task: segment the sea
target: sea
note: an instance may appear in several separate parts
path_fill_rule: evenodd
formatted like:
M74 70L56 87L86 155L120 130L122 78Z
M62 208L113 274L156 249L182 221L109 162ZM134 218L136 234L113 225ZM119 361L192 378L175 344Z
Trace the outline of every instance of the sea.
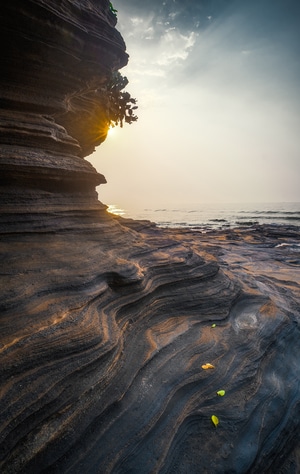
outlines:
M139 220L148 220L154 222L161 227L184 228L197 229L203 231L240 227L247 227L264 224L300 226L300 202L282 202L280 203L209 203L201 203L184 206L180 205L178 206L143 208L136 208L126 209L114 204L109 205L108 210L110 212L126 218L131 218Z

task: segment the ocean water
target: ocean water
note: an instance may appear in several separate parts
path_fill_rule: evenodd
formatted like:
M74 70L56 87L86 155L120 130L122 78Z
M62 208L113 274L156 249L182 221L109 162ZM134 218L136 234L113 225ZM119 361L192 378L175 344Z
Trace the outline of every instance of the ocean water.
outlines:
M196 228L200 230L210 230L237 227L247 227L258 224L293 225L300 226L300 203L257 203L231 204L227 203L223 204L218 203L210 204L195 204L188 206L174 206L166 208L161 208L157 207L142 209L123 209L116 205L110 205L108 211L127 218L151 220L161 227L184 228Z

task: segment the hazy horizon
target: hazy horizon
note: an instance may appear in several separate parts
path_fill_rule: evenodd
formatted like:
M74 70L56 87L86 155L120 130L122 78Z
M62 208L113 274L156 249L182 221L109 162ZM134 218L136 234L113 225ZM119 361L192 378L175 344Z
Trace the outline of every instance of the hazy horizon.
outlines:
M300 81L300 6L297 1L256 0L242 3L235 0L204 0L199 2L170 0L142 3L135 0L116 0L112 3L118 11L117 27L125 40L130 57L128 66L120 71L129 78L128 92L138 99L138 123L114 129L105 142L88 158L100 173L104 174L108 183L97 188L100 201L126 208L176 205L189 203L292 202L300 202Z

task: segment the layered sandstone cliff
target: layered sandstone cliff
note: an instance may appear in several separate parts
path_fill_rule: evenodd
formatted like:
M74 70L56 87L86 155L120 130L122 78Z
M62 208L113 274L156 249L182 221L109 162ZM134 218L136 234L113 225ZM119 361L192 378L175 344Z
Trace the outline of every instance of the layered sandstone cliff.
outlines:
M1 53L2 57L0 131L0 194L1 309L0 328L0 473L209 473L299 473L300 341L299 248L299 229L256 228L250 232L230 231L213 236L158 229L149 223L121 220L108 214L94 188L106 180L84 159L106 136L107 120L99 92L108 75L128 62L124 42L115 28L116 19L105 0L12 0L1 5ZM216 428L210 419L213 414L219 418L219 424ZM206 363L213 364L213 369L202 369ZM215 393L225 389L223 398Z

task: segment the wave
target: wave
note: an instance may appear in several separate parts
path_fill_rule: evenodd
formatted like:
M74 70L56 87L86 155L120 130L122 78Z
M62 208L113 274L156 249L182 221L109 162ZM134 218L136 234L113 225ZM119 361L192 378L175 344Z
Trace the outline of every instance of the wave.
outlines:
M261 215L259 217L264 220L277 220L294 221L300 221L300 214L299 216L295 216L285 215L283 218L283 216L279 214L280 215L269 217L271 216L267 216ZM251 216L247 216L245 219L247 219L251 218ZM241 216L240 219L244 219L244 217ZM255 217L257 219L258 216L252 216Z
M225 219L221 218L217 218L213 219L209 219L209 222L229 222Z
M129 217L135 219L144 219L156 222L159 227L166 227L208 229L218 229L241 226L249 226L261 224L276 225L283 225L281 224L300 226L300 203L285 203L225 204L204 204L186 206L182 208L176 204L172 207L143 208L139 211L131 212L126 209L124 217ZM115 210L120 214L121 210L118 206L114 206Z
M250 221L236 221L235 224L239 226L241 225L242 226L250 226L259 224L259 221L255 220L254 221L248 220Z

